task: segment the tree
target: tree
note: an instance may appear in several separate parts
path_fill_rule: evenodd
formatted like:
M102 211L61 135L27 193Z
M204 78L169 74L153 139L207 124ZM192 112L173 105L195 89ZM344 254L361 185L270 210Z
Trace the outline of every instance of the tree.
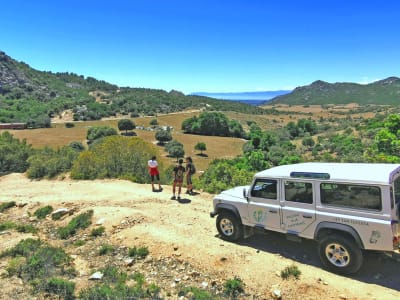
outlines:
M156 120L155 118L151 120L149 124L152 126L157 126L158 124L157 118Z
M169 156L176 158L178 161L178 158L183 157L185 154L183 144L176 140L172 140L172 141L168 143L165 147L165 150L168 152Z
M89 128L87 134L87 139L89 142L90 143L97 139L113 135L117 135L117 131L113 128L108 126L95 126Z
M128 119L122 119L118 121L118 129L121 131L125 130L126 135L128 131L128 130L132 130L136 128L135 123Z
M158 141L160 145L164 145L165 142L168 142L172 140L172 136L170 131L166 130L160 130L156 132L155 137L157 141Z
M203 155L203 151L204 151L208 150L206 148L206 144L203 142L199 142L195 145L194 149L200 151L201 153L199 154Z

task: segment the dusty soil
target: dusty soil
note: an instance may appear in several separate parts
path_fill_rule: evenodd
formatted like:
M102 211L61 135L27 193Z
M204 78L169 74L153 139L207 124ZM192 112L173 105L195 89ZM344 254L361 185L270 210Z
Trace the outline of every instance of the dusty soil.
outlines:
M98 247L101 240L112 244L120 249L137 246L146 246L150 251L151 258L140 267L143 272L149 271L146 278L157 282L167 291L165 298L178 299L178 295L173 290L177 283L206 288L213 286L223 286L224 281L239 276L245 284L245 293L241 299L272 299L271 290L278 289L282 292L282 299L400 299L400 278L398 274L400 263L394 261L381 254L368 254L360 273L351 277L338 276L323 270L317 256L315 243L309 240L299 243L288 241L282 235L271 233L264 235L255 235L238 243L225 242L218 237L214 220L209 217L209 213L212 208L212 195L203 193L193 196L185 196L179 202L170 200L171 188L167 186L159 193L152 192L149 185L142 185L122 180L74 181L70 179L31 181L22 174L11 174L0 178L1 193L0 202L16 201L17 206L0 214L0 223L6 220L15 220L33 222L41 228L39 237L51 243L63 245L58 241L47 234L52 228L66 224L73 216L69 216L59 221L48 219L39 222L30 217L36 209L48 204L56 208L75 208L75 214L94 209L93 224L102 219L107 232L98 240L78 248L66 247L66 251L73 255L79 275L76 279L77 288L86 286L92 270L103 260L111 260L112 258L95 257L93 248L90 256L85 247ZM0 285L4 300L14 296L20 299L24 299L24 284L16 277L9 278L3 272ZM30 235L12 232L0 234L0 251L9 248ZM279 274L285 267L296 264L301 272L300 279L283 280ZM167 260L169 265L165 272L155 272L153 268ZM6 294L17 285L20 291ZM6 262L0 261L1 270L5 268ZM88 239L88 234L80 236Z

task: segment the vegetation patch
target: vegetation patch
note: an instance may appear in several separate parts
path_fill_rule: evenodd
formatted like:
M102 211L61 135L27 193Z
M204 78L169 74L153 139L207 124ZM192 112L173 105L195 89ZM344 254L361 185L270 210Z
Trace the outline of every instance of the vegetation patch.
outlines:
M3 231L13 229L17 226L14 222L10 221L6 221L2 223L0 223L0 231Z
M114 251L114 247L111 245L107 244L103 244L103 246L102 244L99 250L99 254L100 256L109 254L113 252Z
M285 267L281 272L281 278L286 279L290 279L288 278L292 277L296 279L299 279L301 272L296 265L290 265L292 266Z
M58 234L61 239L67 239L73 235L80 229L85 229L90 226L93 213L93 209L79 215L75 217L69 222L67 226L59 228L58 230Z
M149 251L147 247L142 247L136 248L138 247L132 247L134 248L129 248L128 253L129 256L132 257L143 259L144 258L149 254Z
M105 227L103 226L98 227L93 229L92 230L90 234L92 237L96 237L101 236L105 231Z
M75 299L74 295L75 287L75 283L61 278L50 278L46 283L44 287L44 291L58 296L62 299L69 300Z
M236 299L240 294L244 292L244 284L242 280L238 277L235 277L235 278L227 280L224 285L224 291L227 296L228 294L228 296Z
M1 213L11 208L16 206L16 202L14 201L10 201L8 202L4 202L0 204L0 213Z
M53 207L49 205L40 208L35 211L34 214L38 219L43 219L53 211Z
M217 297L213 295L209 292L205 290L200 289L196 287L182 287L178 293L178 296L181 297L185 297L188 299L205 300L209 300L218 299Z

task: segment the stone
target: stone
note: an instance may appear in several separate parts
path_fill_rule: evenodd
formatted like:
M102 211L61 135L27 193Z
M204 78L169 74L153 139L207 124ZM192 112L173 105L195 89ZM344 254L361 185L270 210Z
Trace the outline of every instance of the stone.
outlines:
M96 272L92 274L89 278L89 280L101 280L103 277L104 276L103 273L99 272Z

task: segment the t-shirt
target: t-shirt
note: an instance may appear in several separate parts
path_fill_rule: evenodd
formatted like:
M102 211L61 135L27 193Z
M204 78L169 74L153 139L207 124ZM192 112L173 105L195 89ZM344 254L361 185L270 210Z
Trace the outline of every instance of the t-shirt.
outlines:
M185 167L184 167L180 165L174 167L175 180L178 181L183 181L183 179L185 171Z
M148 166L151 168L157 168L158 164L156 160L149 160L148 162Z

